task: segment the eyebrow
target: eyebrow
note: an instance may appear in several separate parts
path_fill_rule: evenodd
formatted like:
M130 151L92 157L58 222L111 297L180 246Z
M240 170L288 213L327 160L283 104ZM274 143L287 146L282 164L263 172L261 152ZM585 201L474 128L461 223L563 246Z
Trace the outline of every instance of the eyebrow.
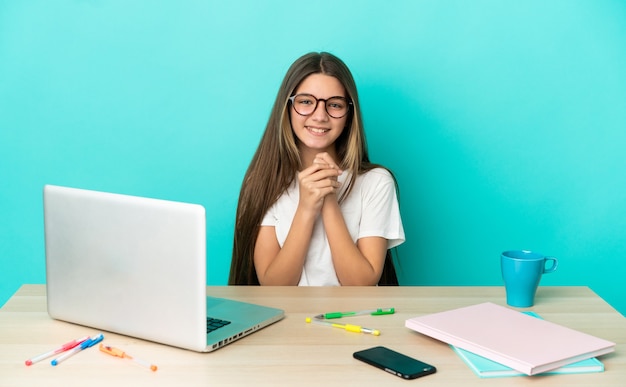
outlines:
M298 92L293 94L294 96L297 95L309 95L319 100L326 100L334 98L342 98L348 100L348 97L341 95L333 95L326 98L320 98L315 95L316 94L305 92Z

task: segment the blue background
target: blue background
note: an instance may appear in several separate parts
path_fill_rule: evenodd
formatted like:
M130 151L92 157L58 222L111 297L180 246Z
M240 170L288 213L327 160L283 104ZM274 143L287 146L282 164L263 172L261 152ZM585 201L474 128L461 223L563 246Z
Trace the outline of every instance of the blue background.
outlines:
M411 285L500 285L499 252L509 249L532 249L560 258L559 270L543 278L542 285L588 285L622 312L626 313L626 151L626 2L620 0L486 1L364 1L360 0L303 2L265 1L12 1L0 3L0 305L23 283L45 283L41 187L47 183L203 204L208 211L208 284L226 285L230 261L236 202L241 180L266 124L280 81L291 63L305 52L325 50L339 55L352 69L359 88L372 160L390 167L398 176L407 242L399 248L401 284Z

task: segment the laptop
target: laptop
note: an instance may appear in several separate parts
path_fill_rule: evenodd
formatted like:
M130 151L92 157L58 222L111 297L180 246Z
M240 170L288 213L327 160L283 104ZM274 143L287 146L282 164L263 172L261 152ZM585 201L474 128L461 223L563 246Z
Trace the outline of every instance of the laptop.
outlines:
M48 312L51 318L199 352L210 352L259 330L283 318L284 311L276 308L207 296L206 277L206 219L204 207L200 205L49 185L43 189L47 302Z

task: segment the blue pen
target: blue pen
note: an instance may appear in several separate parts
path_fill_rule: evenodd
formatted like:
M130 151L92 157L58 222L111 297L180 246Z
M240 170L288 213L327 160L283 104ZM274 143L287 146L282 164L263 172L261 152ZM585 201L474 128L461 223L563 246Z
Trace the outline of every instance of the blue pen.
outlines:
M73 355L102 341L104 337L102 333L98 335L88 339L83 342L78 346L69 351L55 359L51 361L51 366L55 366Z

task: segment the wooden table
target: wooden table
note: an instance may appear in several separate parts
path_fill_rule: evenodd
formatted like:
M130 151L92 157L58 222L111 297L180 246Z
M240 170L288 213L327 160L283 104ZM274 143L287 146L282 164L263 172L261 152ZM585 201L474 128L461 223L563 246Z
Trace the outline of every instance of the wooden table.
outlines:
M208 294L283 308L286 313L285 319L252 335L212 353L201 354L105 332L105 344L122 348L132 355L158 365L158 371L152 372L129 361L104 354L94 347L84 351L53 368L47 360L31 366L23 364L26 359L52 349L73 338L97 334L99 330L49 319L46 310L45 285L23 285L0 311L0 386L178 386L266 385L279 386L407 385L411 383L432 386L444 385L569 386L625 386L626 379L626 319L587 287L540 287L533 310L546 319L617 343L615 352L598 358L606 365L603 373L483 379L477 377L447 345L404 328L406 318L489 301L505 306L505 296L503 287L207 287ZM413 381L402 380L352 358L352 352L378 345L383 345L436 366L438 373ZM397 314L385 316L361 316L342 320L382 331L380 336L347 332L343 330L305 323L305 317L325 312L370 309L379 307L395 307Z

